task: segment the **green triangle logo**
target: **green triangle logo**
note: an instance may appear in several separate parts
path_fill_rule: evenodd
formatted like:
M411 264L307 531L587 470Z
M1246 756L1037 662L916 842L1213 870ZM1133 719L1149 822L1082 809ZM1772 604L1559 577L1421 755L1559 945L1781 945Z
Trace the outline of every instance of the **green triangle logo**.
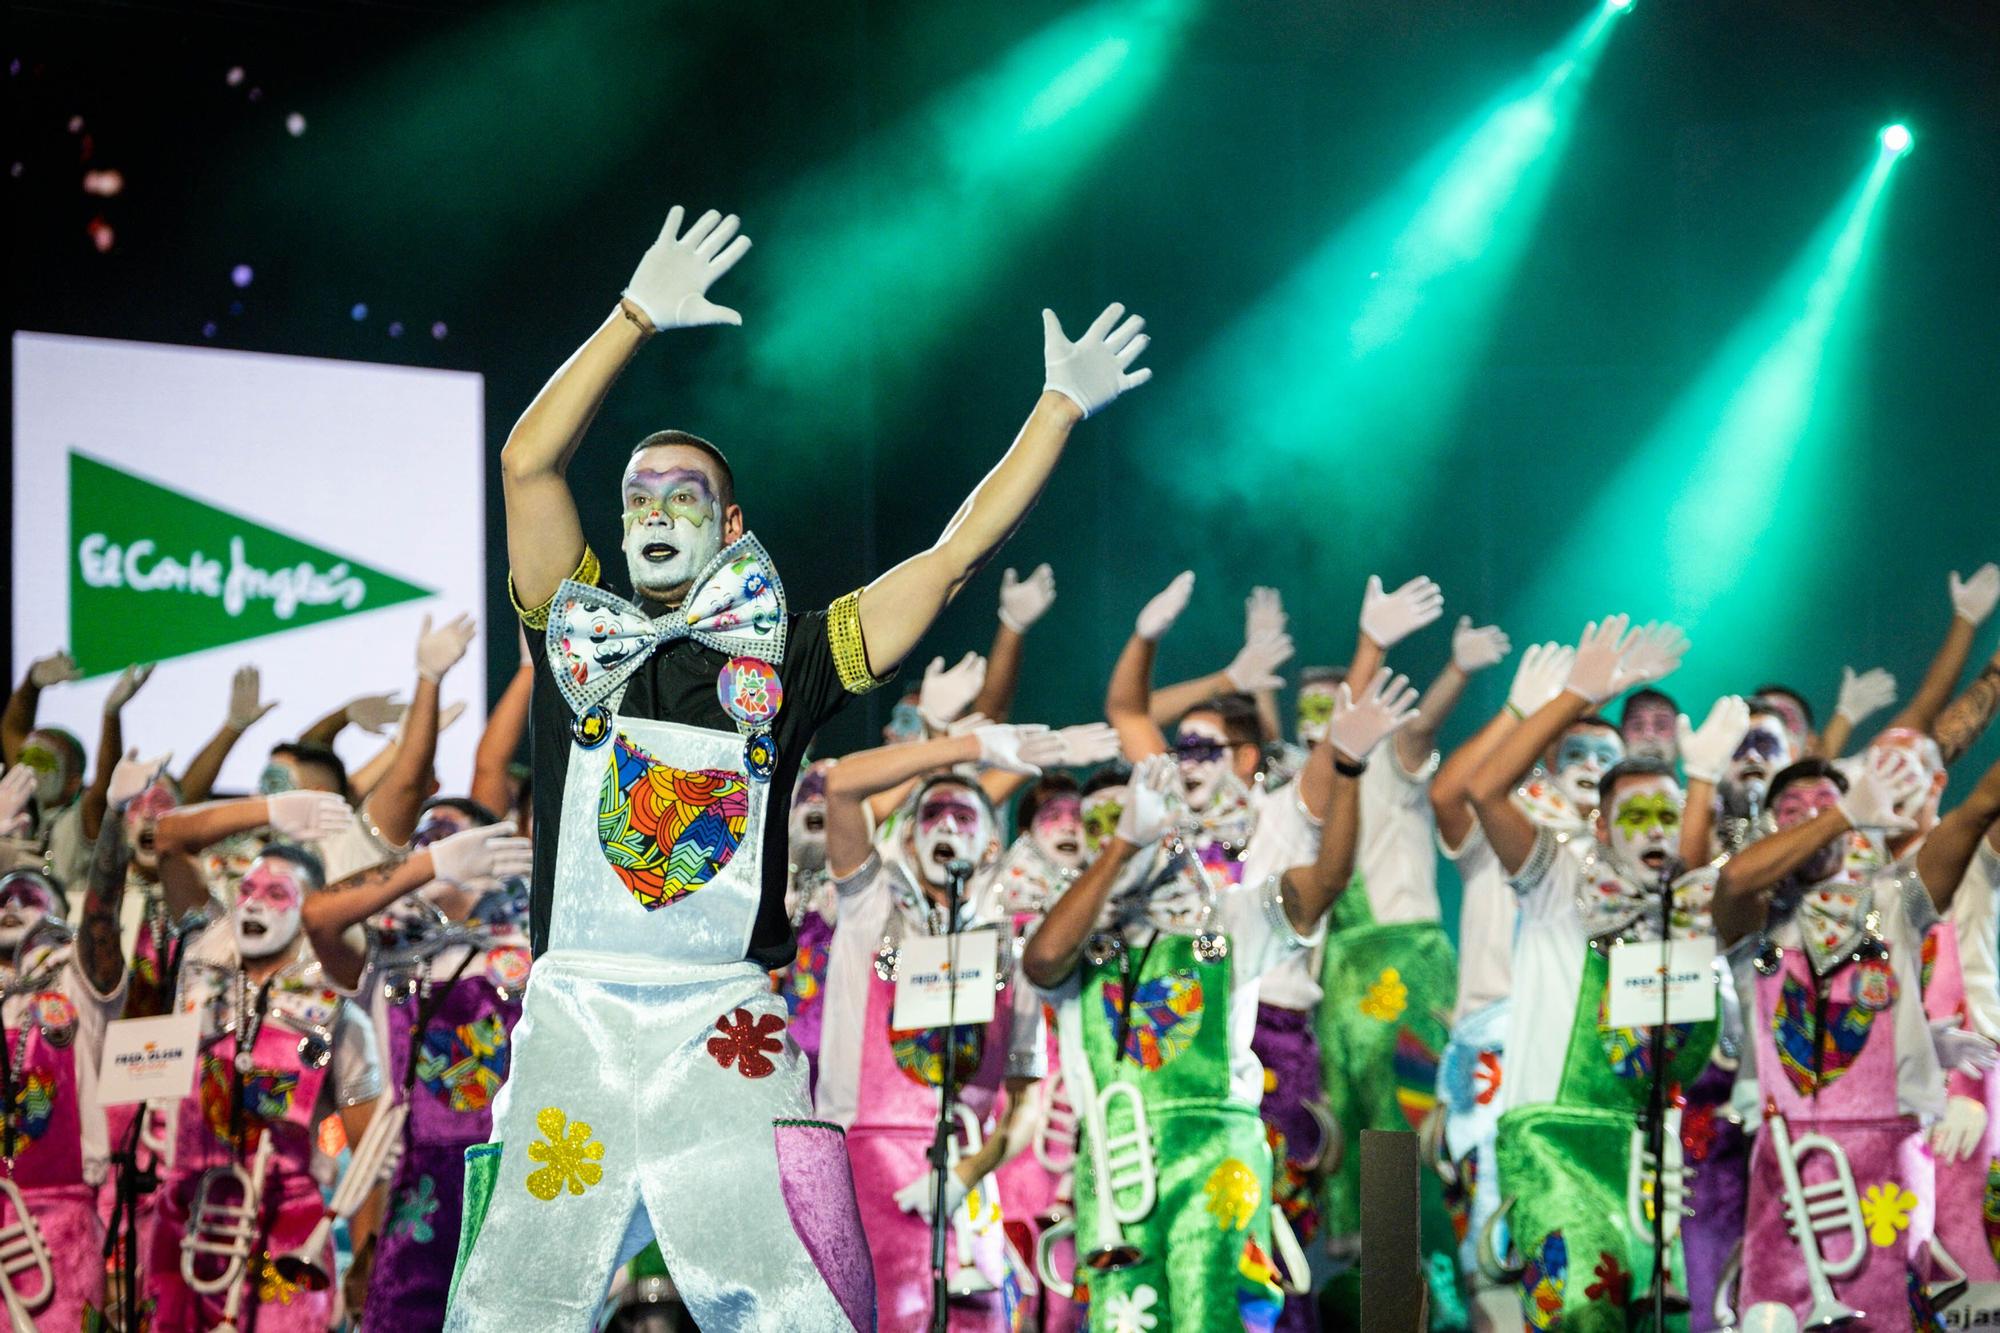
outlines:
M155 662L434 596L435 592L71 450L70 455L69 643L84 676L104 675L134 662Z

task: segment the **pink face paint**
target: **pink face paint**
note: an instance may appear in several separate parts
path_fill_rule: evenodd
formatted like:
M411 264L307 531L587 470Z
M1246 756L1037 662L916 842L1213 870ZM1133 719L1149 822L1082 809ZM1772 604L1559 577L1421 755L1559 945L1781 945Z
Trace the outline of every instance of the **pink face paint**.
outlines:
M1837 785L1829 779L1812 779L1789 783L1772 805L1772 814L1779 829L1786 829L1807 822L1829 808L1837 806L1841 794Z
M252 868L239 887L238 906L254 906L272 913L282 913L302 906L304 894L302 887L288 869L280 869L269 859L260 859Z
M969 800L951 793L936 793L925 800L919 812L918 829L926 834L947 830L969 836L976 834L982 817L978 807Z

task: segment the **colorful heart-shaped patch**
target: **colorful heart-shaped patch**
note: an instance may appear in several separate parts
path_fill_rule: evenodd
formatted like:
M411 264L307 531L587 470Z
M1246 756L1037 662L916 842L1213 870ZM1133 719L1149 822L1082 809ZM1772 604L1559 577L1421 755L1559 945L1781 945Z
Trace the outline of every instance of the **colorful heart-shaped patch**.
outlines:
M610 751L599 801L598 836L607 862L637 900L650 911L668 905L704 886L733 859L745 833L749 809L749 787L742 775L725 770L683 770L660 763L620 733Z
M1123 1053L1149 1071L1156 1070L1189 1048L1200 1031L1204 1004L1202 986L1198 974L1191 969L1172 972L1140 983L1134 993ZM1120 981L1106 981L1101 992L1106 1017L1115 1032L1124 1020L1125 988Z

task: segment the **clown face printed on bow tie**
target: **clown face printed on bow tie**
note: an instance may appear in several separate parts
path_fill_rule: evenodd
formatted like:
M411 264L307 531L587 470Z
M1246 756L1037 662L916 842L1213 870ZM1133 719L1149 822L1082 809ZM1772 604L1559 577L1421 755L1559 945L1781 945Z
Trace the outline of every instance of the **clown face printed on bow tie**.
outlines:
M702 451L686 445L663 444L637 450L629 463L621 484L622 546L634 590L643 599L678 606L690 591L692 581L727 542L741 535L741 512L729 501L728 485L715 461Z
M977 864L989 858L995 838L994 821L983 798L972 789L955 782L937 783L924 791L916 809L913 832L917 867L928 886L941 889L949 883L947 869L951 862L962 859Z
M790 863L796 870L816 872L824 869L826 861L826 774L831 765L830 760L820 760L801 772L795 789L788 827Z
M1836 807L1842 794L1840 787L1830 778L1808 778L1790 782L1779 791L1771 805L1771 813L1779 830L1788 829L1807 822L1826 810ZM1808 885L1821 883L1837 876L1842 871L1850 840L1843 835L1832 839L1794 872L1795 881Z
M1557 789L1584 816L1596 810L1599 804L1599 784L1605 774L1625 756L1624 746L1616 731L1599 722L1572 727L1557 743L1550 765L1552 779Z
M1598 809L1598 835L1608 848L1613 862L1622 872L1646 882L1657 876L1676 852L1679 841L1684 796L1678 783L1667 775L1645 775L1624 779L1609 797L1610 807Z
M239 887L237 902L231 913L232 929L240 958L257 959L269 957L289 947L299 935L306 886L300 868L292 862L275 856L264 856L255 861Z
M1751 719L1750 727L1724 771L1721 784L1722 789L1747 805L1762 807L1771 777L1792 762L1794 755L1782 718L1774 712L1755 712Z
M13 872L0 879L0 965L11 963L22 941L57 909L58 903L53 886L37 872Z
M155 840L159 818L178 805L177 794L168 780L162 776L131 801L124 812L126 840L132 849L132 863L148 876L156 875L158 866L158 855Z
M1099 787L1082 798L1080 816L1088 857L1095 858L1115 835L1124 807L1127 792L1123 784Z
M1635 697L1627 704L1621 716L1619 729L1626 756L1638 759L1650 759L1671 764L1678 759L1677 710L1673 704L1655 693Z
M1922 782L1916 793L1897 805L1896 813L1915 822L1916 829L1898 836L1897 843L1912 842L1928 833L1937 824L1941 799L1947 783L1947 771L1937 742L1929 735L1907 728L1898 727L1884 731L1869 748L1868 757L1872 760L1877 752L1886 751L1899 755L1919 772Z
M1296 706L1295 731L1298 743L1308 746L1314 745L1325 739L1336 704L1338 679L1305 681L1300 687Z
M1085 860L1085 841L1081 797L1073 791L1057 791L1045 798L1037 807L1029 828L1030 835L1043 853L1058 866L1068 870L1081 870Z

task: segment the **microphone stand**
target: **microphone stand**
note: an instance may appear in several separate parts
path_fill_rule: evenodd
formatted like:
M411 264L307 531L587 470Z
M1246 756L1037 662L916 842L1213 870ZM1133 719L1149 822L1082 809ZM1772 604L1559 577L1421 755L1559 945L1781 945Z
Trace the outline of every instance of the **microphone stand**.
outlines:
M107 1260L122 1250L121 1283L117 1323L112 1326L126 1333L140 1333L142 1296L139 1257L139 1210L142 1199L158 1187L159 1179L155 1163L150 1158L144 1168L139 1165L142 1132L150 1108L142 1101L120 1147L112 1155L115 1177L113 1210L103 1246L103 1256Z
M949 1289L946 1265L947 1241L951 1223L946 1208L951 1143L956 1131L956 992L958 987L957 960L960 907L966 882L974 869L972 862L960 857L947 863L948 911L946 926L948 971L947 1006L939 1116L930 1155L932 1170L931 1260L932 1300L930 1327L933 1333L947 1333Z
M1667 1041L1671 971L1668 963L1672 933L1672 886L1679 861L1670 855L1661 869L1658 887L1660 906L1660 945L1662 952L1662 1003L1659 1023L1652 1030L1650 1042L1652 1076L1649 1088L1648 1128L1647 1145L1653 1161L1653 1245L1651 1286L1653 1326L1657 1333L1666 1333L1667 1289L1670 1276L1665 1237L1665 1212L1667 1205L1664 1177L1666 1144Z

